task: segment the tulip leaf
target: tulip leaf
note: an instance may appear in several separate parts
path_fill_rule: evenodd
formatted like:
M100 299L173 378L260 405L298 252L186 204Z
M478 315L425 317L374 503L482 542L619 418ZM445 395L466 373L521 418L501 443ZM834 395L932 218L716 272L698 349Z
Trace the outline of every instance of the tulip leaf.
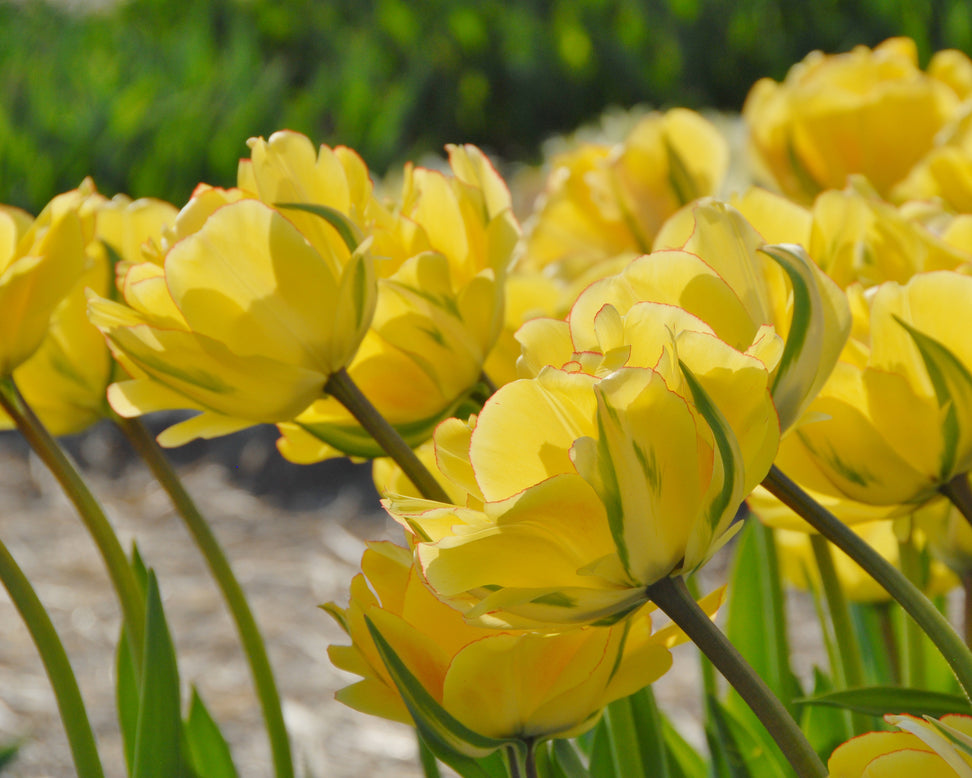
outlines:
M795 681L790 664L783 593L773 531L753 518L747 520L736 545L728 591L726 635L792 715L793 711L792 698L802 694ZM728 705L737 714L746 718L755 715L734 691L729 698Z
M929 715L938 717L947 713L957 713L972 715L972 705L965 696L896 686L872 686L828 692L795 700L798 704L831 706L876 716L905 713L917 716Z
M145 649L140 682L138 715L133 762L132 778L175 778L188 775L182 757L181 739L182 735L179 680L175 652L164 614L156 576L150 568L148 575L146 596Z
M185 739L189 758L194 774L200 778L237 778L238 774L233 763L229 747L218 726L205 706L195 687L192 687L189 715L184 725Z
M128 774L132 776L135 751L140 695L140 676L132 645L127 633L128 627L123 624L116 650L116 704ZM147 588L148 573L136 544L132 543L131 562L137 583L144 597Z
M595 731L590 760L590 773L593 778L612 778L616 776L650 776L654 778L669 778L670 773L662 723L662 716L657 707L650 686L630 696L616 701L607 706Z
M537 773L548 778L590 778L590 775L574 745L570 741L562 739L556 739L539 745L536 750Z
M950 479L954 474L960 431L960 426L957 409L972 407L972 376L951 351L935 339L921 332L897 316L893 318L908 332L919 351L934 389L938 404L945 412L943 431L944 441L941 466L941 474L944 480Z
M489 778L492 774L488 768L491 761L495 768L495 760L485 759L491 755L503 762L498 750L509 745L519 747L519 741L497 739L484 736L471 730L447 712L412 673L384 637L371 619L366 617L366 624L380 656L400 693L423 740L437 758L464 776L475 778ZM477 758L472 758L467 754L474 754Z
M777 748L768 748L766 741L756 734L727 707L714 697L708 696L707 701L708 719L706 733L714 757L721 754L723 774L733 778L775 778L793 773L790 767Z
M661 720L666 747L669 755L669 771L672 778L695 778L709 773L706 761L681 735L671 723L668 718L663 715Z
M290 209L304 211L321 217L336 230L352 254L357 250L363 240L363 236L360 230L347 216L336 209L321 204L301 203L274 203L275 207L282 209Z
M823 758L827 758L837 746L851 738L854 734L848 718L843 711L821 705L808 705L804 709L799 721L802 729L816 752ZM832 679L818 668L814 667L814 697L832 692L834 687Z

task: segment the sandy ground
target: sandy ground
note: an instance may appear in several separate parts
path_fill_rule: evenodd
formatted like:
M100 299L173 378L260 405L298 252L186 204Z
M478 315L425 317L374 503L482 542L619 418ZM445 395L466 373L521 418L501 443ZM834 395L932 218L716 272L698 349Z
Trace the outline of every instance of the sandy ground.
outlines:
M216 451L187 450L175 453L184 482L210 520L247 594L268 643L298 764L318 778L338 778L374 774L408 778L421 775L410 729L356 713L334 701L333 692L355 679L330 666L325 651L330 642L344 642L343 635L317 604L332 600L344 604L366 539L401 537L368 491L367 473L337 462L304 470L277 460L270 435L242 441L231 439ZM74 442L74 450L126 548L136 537L147 563L156 569L177 648L183 685L196 684L229 741L241 776L270 776L269 751L245 662L236 640L235 630L201 558L163 492L112 436L101 433ZM108 776L125 775L115 715L113 666L119 616L108 580L92 542L51 476L12 433L0 436L0 535L33 582L64 641L78 677ZM74 774L70 755L46 675L28 634L5 591L0 588L0 743L23 738L23 750L3 778L62 778ZM660 699L679 727L698 744L697 665L690 646L677 649L675 668L655 686ZM715 586L723 566L716 560L704 586ZM804 646L815 639L803 624L797 643Z

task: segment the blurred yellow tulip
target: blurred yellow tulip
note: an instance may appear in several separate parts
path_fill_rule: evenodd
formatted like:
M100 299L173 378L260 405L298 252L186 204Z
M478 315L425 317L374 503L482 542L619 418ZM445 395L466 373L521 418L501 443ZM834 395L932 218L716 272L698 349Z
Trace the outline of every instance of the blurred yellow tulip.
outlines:
M884 197L932 147L936 134L947 124L967 92L972 64L959 52L938 52L926 72L919 70L916 44L908 38L892 38L871 50L861 45L846 53L828 56L816 50L791 68L782 84L765 77L753 86L742 109L759 175L799 202L809 203L821 190L844 188L848 174L863 173Z
M352 646L331 645L327 651L335 666L362 677L360 681L337 692L338 699L356 710L411 724L414 716L459 751L477 757L506 742L541 740L578 735L596 724L604 706L653 682L668 670L672 661L668 648L680 639L671 628L654 633L647 609L623 626L578 628L564 633L490 629L469 624L458 611L438 600L427 588L409 550L389 543L372 543L362 556L362 573L353 579L348 609L331 604L324 606L352 639ZM460 727L468 728L474 737L463 739ZM375 633L385 642L384 651L376 645Z
M695 112L678 107L667 112L649 114L636 123L621 143L586 142L553 158L551 172L526 241L520 269L545 270L568 281L586 272L592 266L625 253L633 257L648 252L661 224L679 208L700 197L715 194L726 173L729 159L728 144L714 125Z
M163 226L172 222L177 212L173 206L158 200L144 199L133 201L122 194L108 200L91 188L81 208L85 219L94 223L93 233L84 246L87 268L54 311L46 337L36 352L12 373L17 385L28 404L54 435L74 434L104 417L107 410L106 389L115 377L115 365L106 346L104 336L88 321L85 289L90 289L100 295L110 296L115 283L116 264L141 261L141 247L147 240L160 237ZM12 425L12 421L0 414L0 426Z
M78 189L56 196L35 219L15 208L0 207L0 330L0 378L7 378L37 350L47 333L51 315L84 272L87 264L85 247L93 234L93 218L83 213L84 204L95 189L87 179Z
M938 720L927 718L923 720L909 715L886 715L885 720L905 731L899 732L870 732L846 742L834 751L828 763L830 778L912 778L919 775L929 778L972 778L972 717L961 715L947 715Z

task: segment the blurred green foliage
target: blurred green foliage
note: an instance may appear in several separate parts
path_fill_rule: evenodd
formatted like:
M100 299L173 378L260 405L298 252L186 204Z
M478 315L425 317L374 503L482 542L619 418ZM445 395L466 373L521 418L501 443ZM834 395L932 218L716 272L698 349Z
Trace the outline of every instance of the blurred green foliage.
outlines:
M35 0L0 1L0 201L37 211L53 194L72 188L90 173L102 192L162 197L181 205L198 181L231 186L247 138L286 127L306 133L317 142L352 145L377 172L452 142L474 142L507 159L534 160L545 136L574 129L610 105L707 106L738 111L752 82L765 74L778 79L811 49L838 51L903 33L916 39L924 57L943 46L972 51L972 14L967 0L874 0L794 2L785 0L401 0L132 0L87 13L68 12Z

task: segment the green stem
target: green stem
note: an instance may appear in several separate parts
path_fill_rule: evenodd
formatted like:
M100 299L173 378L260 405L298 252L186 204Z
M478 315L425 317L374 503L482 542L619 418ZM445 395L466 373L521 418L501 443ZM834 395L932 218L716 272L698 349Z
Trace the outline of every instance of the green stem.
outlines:
M903 684L915 688L925 688L925 664L923 632L913 620L906 620L904 627L904 656L902 664ZM917 586L922 585L921 562L919 554L910 539L898 542L900 566L903 573L907 579Z
M963 595L963 628L966 644L972 648L972 570L964 573L962 577Z
M900 685L903 674L900 655L894 622L894 613L891 602L884 602L876 605L881 637L889 661L894 682Z
M48 615L26 576L19 567L4 544L0 540L0 578L23 619L39 652L56 698L61 717L70 746L76 771L79 778L100 778L104 776L95 741L76 679L64 648Z
M437 760L433 753L421 736L416 732L418 745L420 762L425 778L441 778Z
M935 607L903 574L890 564L850 529L814 500L774 465L762 484L766 489L808 522L816 531L835 544L857 563L892 595L926 633L950 665L966 696L972 699L972 653L945 618Z
M714 666L703 653L699 652L699 660L701 669L703 701L711 697L714 698L718 696L718 691ZM690 594L694 600L698 601L702 597L696 578L689 578L683 579Z
M843 682L844 688L857 688L865 685L864 666L847 599L837 576L829 543L817 533L810 536L814 557L820 574L829 616L838 648L839 666L833 670ZM849 719L854 734L860 734L872 728L865 714L851 713Z
M947 497L960 512L966 520L972 525L972 489L969 482L969 473L963 473L956 476L939 488L940 493Z
M699 648L711 661L753 711L787 758L799 778L825 778L827 770L797 724L780 701L748 664L735 647L701 609L688 592L683 581L666 577L647 587L647 595Z
M65 493L74 505L101 554L120 603L136 666L140 666L143 654L145 610L144 598L131 565L104 511L77 470L24 400L12 378L0 379L0 405L14 421L18 429L58 481Z
M217 583L235 623L249 666L261 707L270 745L275 774L279 778L291 778L294 774L290 744L282 712L281 702L264 641L245 595L215 535L153 437L139 420L123 418L113 414L113 419L167 493L206 562L213 577Z
M378 411L364 395L353 381L344 368L331 375L324 390L340 402L393 460L394 460L423 496L427 499L445 503L451 502L443 488L392 426Z
M511 745L506 748L507 761L509 768L510 778L522 778L521 768L522 754L520 750Z

